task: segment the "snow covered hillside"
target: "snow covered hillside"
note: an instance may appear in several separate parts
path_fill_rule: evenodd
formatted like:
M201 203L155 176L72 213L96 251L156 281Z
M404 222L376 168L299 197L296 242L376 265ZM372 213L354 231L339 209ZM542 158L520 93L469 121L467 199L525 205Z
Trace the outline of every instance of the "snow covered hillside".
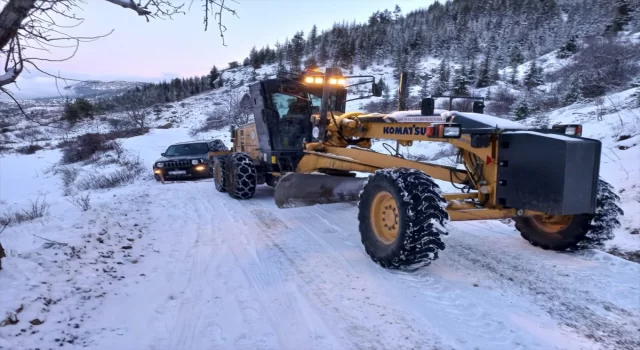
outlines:
M525 241L508 221L451 222L445 250L434 264L415 273L399 273L380 268L364 253L358 232L357 209L351 203L279 210L273 203L273 189L260 185L254 200L236 201L215 190L212 180L159 184L151 177L151 165L172 142L216 138L230 144L228 127L196 132L216 118L214 111L227 109L229 101L246 92L251 80L273 75L275 66L265 66L255 71L248 66L223 72L224 87L150 110L149 131L134 135L115 132L107 120L123 116L119 114L101 115L67 129L37 126L22 119L0 135L5 150L0 156L0 231L3 217L15 220L0 235L6 255L0 273L0 349L90 348L95 349L583 349L637 349L640 345L640 284L640 264L614 256L640 251L640 112L633 89L609 95L600 103L576 103L548 114L546 124L577 122L584 124L584 136L603 140L601 176L614 186L626 215L605 249L568 254L540 250ZM450 162L447 145L419 143L402 151L406 156ZM352 72L383 77L391 92L397 87L389 64ZM110 136L86 140L99 149L88 156L76 136L97 132ZM357 110L384 97L351 102L347 110ZM439 60L426 60L420 64L424 70L437 67ZM541 123L538 117L530 117L524 123ZM386 153L382 140L373 147ZM421 90L415 86L411 91L416 99ZM448 190L450 183L438 182Z

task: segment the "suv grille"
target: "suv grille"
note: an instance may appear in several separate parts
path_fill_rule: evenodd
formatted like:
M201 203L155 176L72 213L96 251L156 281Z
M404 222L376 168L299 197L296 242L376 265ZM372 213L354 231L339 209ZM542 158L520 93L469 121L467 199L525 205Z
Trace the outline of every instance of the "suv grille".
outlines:
M171 168L188 167L192 166L192 161L190 160L181 160L177 161L173 161L165 162L164 167L165 168Z

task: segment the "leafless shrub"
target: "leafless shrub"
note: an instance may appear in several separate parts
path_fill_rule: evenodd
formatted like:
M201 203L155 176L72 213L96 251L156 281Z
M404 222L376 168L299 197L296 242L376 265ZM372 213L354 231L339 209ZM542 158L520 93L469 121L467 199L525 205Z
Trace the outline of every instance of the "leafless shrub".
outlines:
M145 164L138 158L133 159L122 159L120 163L122 165L122 169L108 174L102 174L98 175L92 174L78 182L77 187L80 190L88 190L111 189L131 183L143 173L145 169Z
M229 120L226 118L224 110L221 108L216 108L206 113L207 118L203 122L199 127L193 128L190 132L190 136L194 136L200 133L221 129L229 125Z
M29 145L16 148L16 152L27 155L36 153L38 151L44 149L43 147L37 144L29 144Z
M85 212L91 209L90 198L90 193L85 194L87 195L81 196L73 196L67 201L74 205L81 209L81 210Z
M74 141L65 144L62 150L63 154L62 159L62 164L69 164L90 159L95 153L114 150L116 146L111 141L109 135L94 133L89 133L77 137Z
M594 98L627 86L640 71L640 44L620 41L612 37L601 37L599 38L591 38L586 40L586 47L574 56L574 64L568 65L554 73L549 77L560 81L565 89L568 90L570 83L577 79L582 97L587 98Z
M31 205L26 209L14 212L7 212L1 215L0 216L0 227L6 227L19 224L28 221L32 221L39 218L45 217L49 212L49 205L44 197L41 202L39 196L35 202L31 201Z
M29 142L33 142L39 139L43 134L43 132L37 128L33 127L31 128L25 128L21 130L14 133L15 137Z
M66 165L56 165L49 171L56 175L60 175L62 180L63 190L63 195L66 196L72 195L73 191L72 187L75 181L78 177L80 173L80 169L74 166Z
M517 101L517 96L504 86L500 86L495 92L489 103L487 103L486 110L488 113L496 115L506 115L510 113L513 105Z

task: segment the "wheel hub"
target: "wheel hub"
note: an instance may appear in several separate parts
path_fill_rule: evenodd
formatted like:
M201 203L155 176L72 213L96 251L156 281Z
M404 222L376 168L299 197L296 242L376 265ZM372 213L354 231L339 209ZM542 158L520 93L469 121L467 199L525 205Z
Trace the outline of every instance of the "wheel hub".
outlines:
M567 216L549 215L547 216L538 216L532 217L532 221L539 229L548 233L558 233L566 228L571 222L574 216Z
M378 240L387 245L392 244L397 239L399 230L399 222L398 207L396 201L390 193L385 191L382 191L376 194L372 202L370 213L372 228Z

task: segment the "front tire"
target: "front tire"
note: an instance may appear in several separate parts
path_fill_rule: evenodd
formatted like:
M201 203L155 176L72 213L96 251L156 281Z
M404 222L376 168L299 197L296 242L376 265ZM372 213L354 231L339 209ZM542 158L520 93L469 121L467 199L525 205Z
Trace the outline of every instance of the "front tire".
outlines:
M591 249L604 247L604 242L614 237L613 230L621 226L618 217L625 214L617 204L620 199L613 190L612 186L603 180L599 178L596 205L596 213L567 216L533 217L520 217L514 218L516 229L520 232L522 237L533 245L544 249L557 251Z
M213 174L215 187L217 191L222 192L227 192L227 186L226 182L227 174L226 164L227 164L228 157L224 155L216 156L214 159Z
M445 209L447 204L438 185L426 174L416 169L395 168L376 171L369 179L360 196L358 219L362 242L366 252L372 260L385 268L411 270L426 266L438 258L438 253L446 248L440 237L448 234L445 226L449 220L449 216Z
M249 155L245 153L232 153L227 162L227 180L226 182L227 190L230 196L235 199L249 199L254 196L257 184L257 171Z

